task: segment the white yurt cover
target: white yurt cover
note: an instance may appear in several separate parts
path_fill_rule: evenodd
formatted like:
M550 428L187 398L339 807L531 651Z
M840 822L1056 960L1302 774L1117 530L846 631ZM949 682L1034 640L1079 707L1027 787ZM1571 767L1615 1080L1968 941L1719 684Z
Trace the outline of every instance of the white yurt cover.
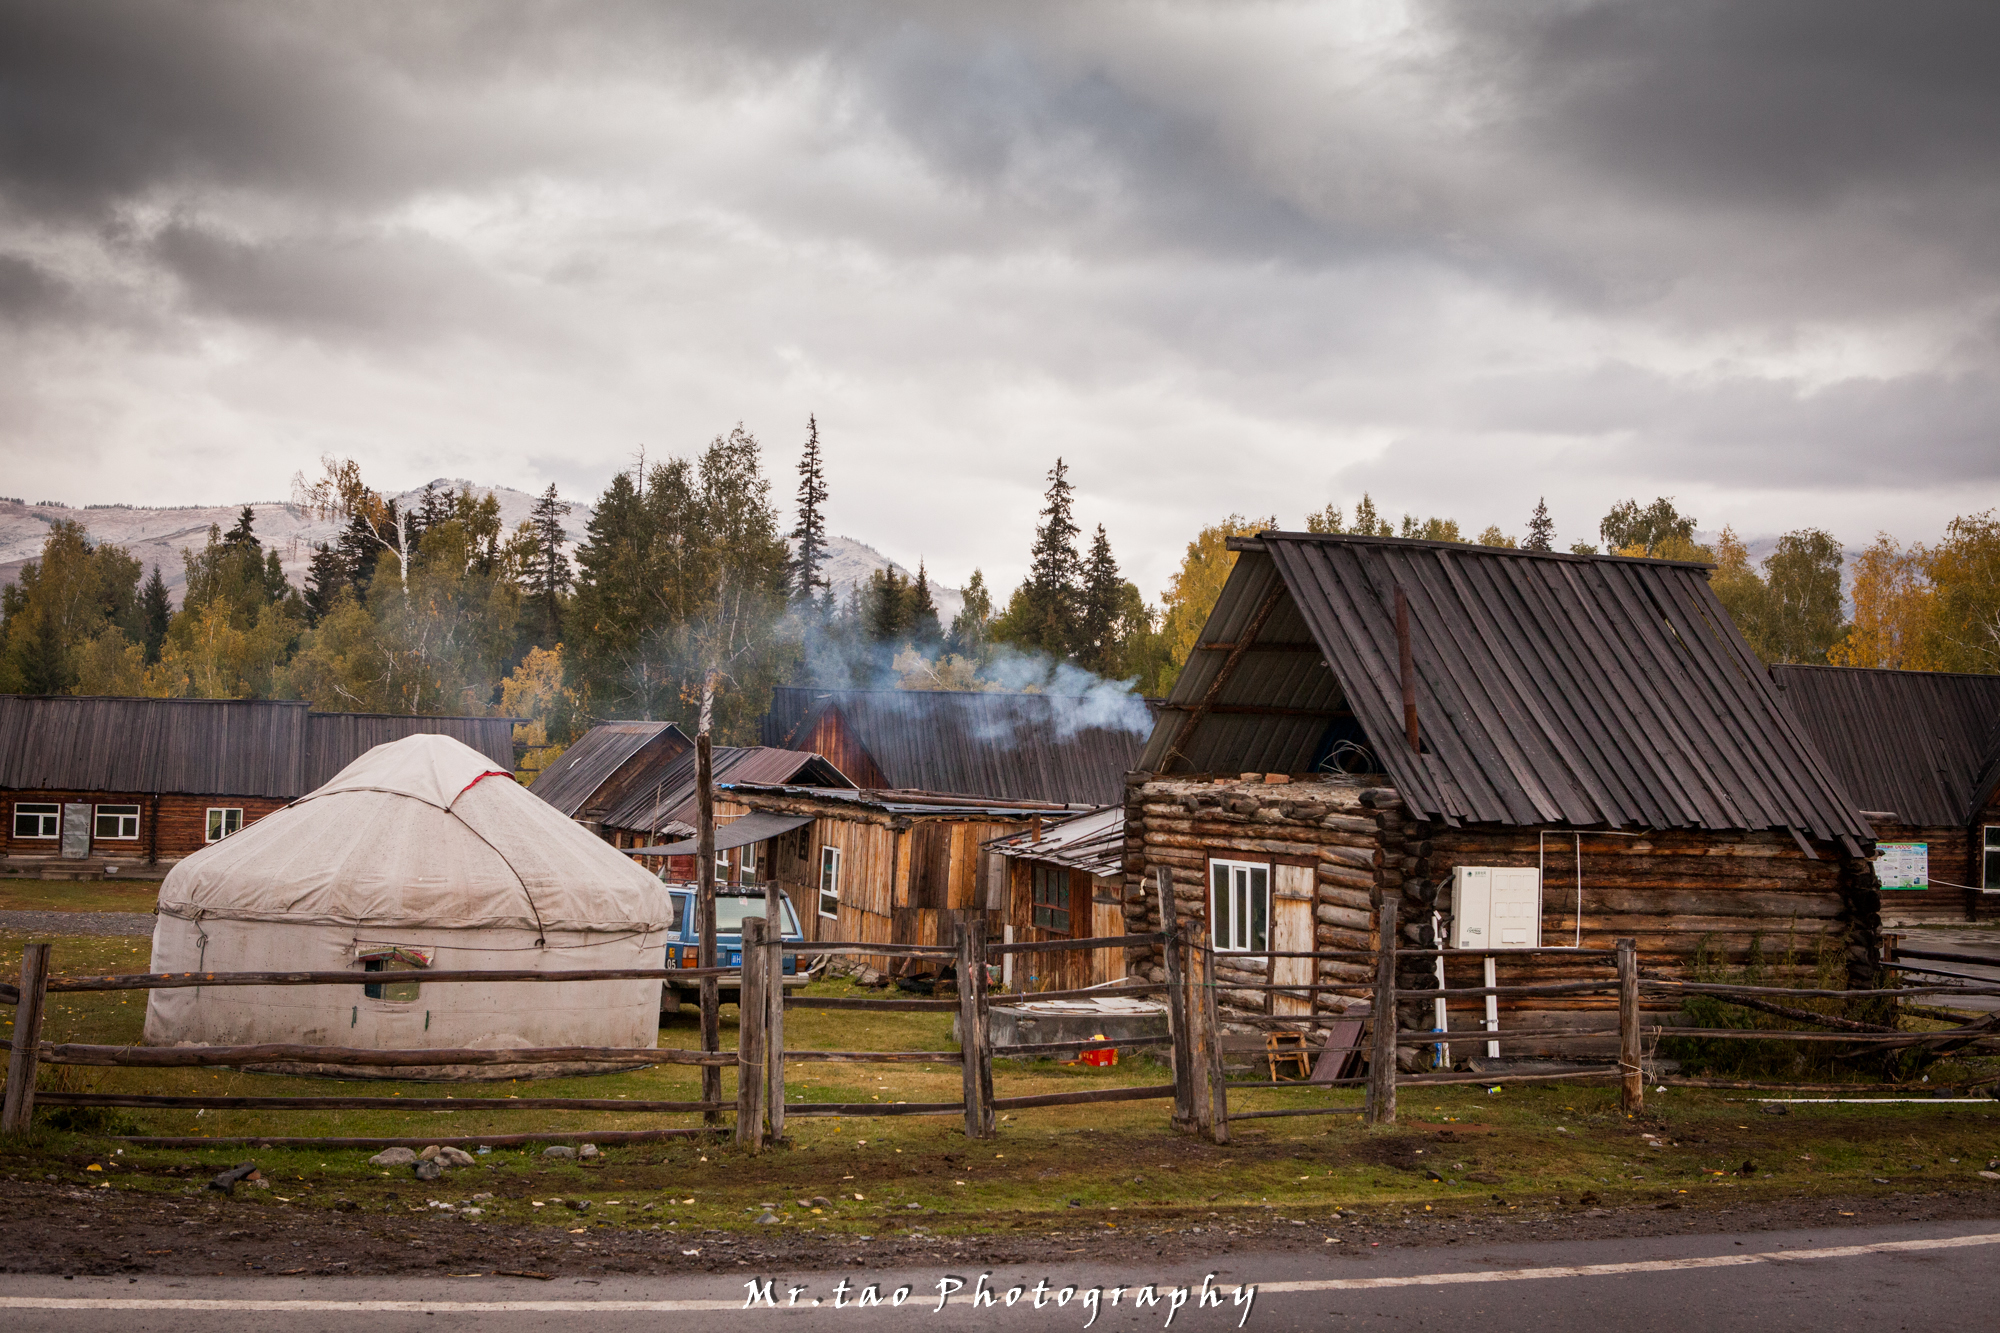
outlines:
M418 735L373 748L317 790L176 865L161 887L153 955L154 971L344 970L393 947L438 969L554 969L660 967L671 902L660 881L534 795L476 751L449 736ZM226 987L152 992L146 1030L148 1042L218 1044L265 1042L368 1047L652 1046L657 1032L658 981L571 983L446 983L423 987L417 1000L369 999L345 987Z

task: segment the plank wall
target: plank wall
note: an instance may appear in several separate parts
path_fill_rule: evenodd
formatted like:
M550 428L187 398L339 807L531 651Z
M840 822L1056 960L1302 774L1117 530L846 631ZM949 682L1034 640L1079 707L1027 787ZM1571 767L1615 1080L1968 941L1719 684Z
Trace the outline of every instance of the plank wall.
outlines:
M140 808L140 837L136 840L92 839L91 860L122 862L174 862L206 847L207 810L212 807L242 808L245 826L287 804L285 800L263 797L176 795L38 790L0 792L0 832L6 857L25 862L60 859L60 839L14 838L14 804L19 803L137 804Z

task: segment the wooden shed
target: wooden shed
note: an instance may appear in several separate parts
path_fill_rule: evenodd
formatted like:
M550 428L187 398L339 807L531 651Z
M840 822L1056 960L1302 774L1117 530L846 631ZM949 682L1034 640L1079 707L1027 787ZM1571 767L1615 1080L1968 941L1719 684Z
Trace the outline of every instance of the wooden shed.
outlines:
M664 769L657 783L635 793L605 814L602 822L605 836L622 849L637 849L691 837L696 833L697 809L696 757L691 751ZM821 755L762 746L742 747L717 746L712 751L711 780L716 789L713 811L720 830L750 812L748 807L732 799L724 785L730 783L806 786L825 789L854 789L854 784ZM758 843L743 843L718 850L717 880L727 883L760 883L769 876L768 851ZM667 857L641 856L650 869L665 869L668 879L692 881L697 871L693 854Z
M677 760L687 759L690 769L694 742L672 723L646 720L613 720L593 727L539 773L528 789L567 816L602 834L607 831L606 817L634 801L652 794L675 768Z
M437 717L315 712L303 701L153 699L128 697L0 696L0 801L6 805L5 868L11 872L66 879L144 873L202 850L315 789L375 746L420 734L446 735L470 746L498 768L513 769L513 717Z
M1038 820L1080 813L1080 808L1033 801L1000 801L893 790L818 788L736 782L718 784L719 807L811 818L809 823L768 840L757 855L761 876L775 877L792 901L808 938L907 944L951 944L955 922L975 914L986 918L996 938L1005 932L1009 905L1005 861L985 845L994 839L1029 828ZM892 967L886 956L866 960L883 971Z
M1110 806L1062 820L1036 821L1026 830L990 842L987 847L1005 860L1007 901L1003 931L1009 940L1038 941L1110 937L1124 934L1124 812L1122 806ZM1122 947L1025 955L1009 962L1011 985L1023 991L1077 989L1121 979L1126 973L1126 957Z
M1396 539L1271 532L1231 542L1237 563L1126 789L1126 921L1133 930L1157 929L1149 872L1170 869L1178 914L1204 921L1218 949L1218 980L1334 986L1361 980L1348 963L1281 960L1279 975L1255 953L1313 940L1322 948L1370 948L1370 909L1394 895L1412 947L1451 933L1454 893L1490 891L1480 938L1491 945L1610 947L1618 937L1636 937L1644 968L1676 973L1700 955L1740 964L1753 955L1811 961L1828 949L1857 981L1873 974L1879 923L1870 831L1707 585L1705 565L1543 553ZM1605 1029L1613 1019L1609 998L1513 1001L1501 1025ZM1341 996L1223 990L1224 1010L1246 1026L1267 1025L1290 1004L1338 1010ZM1531 980L1562 963L1540 956L1508 964L1508 980ZM1432 1029L1432 1005L1419 1001L1397 1016L1405 1028ZM1452 1028L1477 1026L1484 1015L1476 1002L1451 1013ZM1403 984L1428 985L1430 962L1411 960ZM1448 985L1479 985L1478 966L1452 969Z
M1876 833L1884 925L1976 919L1983 894L2000 891L2000 703L2000 676L1814 666L1784 665L1770 668L1784 700Z

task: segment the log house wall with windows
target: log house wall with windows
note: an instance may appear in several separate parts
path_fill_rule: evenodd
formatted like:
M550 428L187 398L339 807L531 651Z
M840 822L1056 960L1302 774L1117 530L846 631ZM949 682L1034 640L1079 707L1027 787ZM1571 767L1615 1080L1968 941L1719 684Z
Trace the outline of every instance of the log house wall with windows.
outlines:
M70 878L151 871L186 857L317 787L375 744L413 734L445 734L471 745L501 769L512 769L514 719L418 717L316 713L303 701L0 696L0 848L7 873Z
M1707 588L1705 567L1659 561L1544 554L1392 539L1269 533L1231 543L1239 558L1126 792L1126 919L1131 930L1158 929L1153 871L1171 870L1177 915L1251 944L1213 901L1218 863L1266 867L1264 883L1266 948L1371 948L1372 909L1392 895L1399 903L1405 947L1430 946L1457 867L1540 867L1543 944L1600 947L1636 936L1644 968L1667 973L1758 958L1806 969L1826 959L1852 983L1872 982L1880 938L1872 833ZM1228 988L1261 982L1365 985L1365 963L1321 961L1317 976L1268 973L1306 963L1235 957L1222 948L1217 963L1222 1009L1237 1026L1283 1027L1285 1009L1340 1008L1346 999ZM1502 1002L1502 1026L1609 1030L1615 1019L1610 996ZM1501 961L1508 981L1547 979L1577 965L1555 954ZM1481 985L1477 954L1447 963L1447 987ZM1404 1029L1434 1029L1432 1003L1418 1000L1397 1015ZM1432 960L1404 960L1401 985L1436 986ZM1451 1028L1478 1026L1484 1002L1452 1007ZM1137 964L1152 980L1164 975L1151 957ZM1407 1049L1413 1067L1430 1048Z

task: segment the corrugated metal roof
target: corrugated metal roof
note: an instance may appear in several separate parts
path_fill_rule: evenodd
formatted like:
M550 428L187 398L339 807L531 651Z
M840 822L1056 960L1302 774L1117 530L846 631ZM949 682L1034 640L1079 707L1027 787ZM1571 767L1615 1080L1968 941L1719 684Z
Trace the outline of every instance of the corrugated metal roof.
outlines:
M317 787L374 745L415 733L452 735L508 769L512 768L512 718L446 718L359 714L316 714L299 701L157 699L112 697L0 696L0 788L253 796L290 800Z
M1042 861L1082 870L1094 876L1112 876L1122 872L1124 851L1124 807L1109 806L1042 828L1038 834L1032 829L987 842L985 846L1011 858Z
M1781 664L1769 670L1784 700L1861 811L1893 812L1897 823L1922 826L1963 826L1972 820L1983 770L1992 755L2000 719L2000 676Z
M787 687L774 690L772 705L762 724L765 742L782 745L807 734L825 709L835 709L895 789L1097 805L1119 801L1125 773L1135 766L1151 713L1146 700L1114 691L1088 696L965 691L885 690L827 690Z
M1342 734L1363 742L1414 813L1430 819L1503 824L1759 830L1790 827L1826 840L1873 837L1707 585L1704 566L1663 561L1547 554L1409 540L1272 532L1246 542L1201 639L1226 645L1251 632L1268 595L1277 599L1248 651L1183 750L1182 765L1196 772L1309 771ZM1140 764L1160 772L1182 724L1229 657L1224 651L1201 651L1183 671ZM1423 754L1411 754L1405 742L1393 606L1398 585L1408 598Z
M1039 813L1076 811L1082 807L1030 800L996 800L978 797L945 795L924 791L868 789L836 789L779 784L717 783L719 788L739 794L801 796L849 804L891 814L959 818L1027 818Z
M667 731L676 730L672 722L621 720L598 724L562 752L555 763L541 771L528 789L571 818L646 745Z
M479 752L499 767L510 770L514 767L513 731L518 719L507 717L442 717L312 712L307 714L305 768L301 793L318 788L369 749L413 735L434 734L450 736Z
M678 757L658 775L655 783L633 793L627 801L607 813L602 821L607 828L668 832L692 827L696 817L696 754L692 750ZM727 780L765 784L803 784L818 787L852 787L844 775L819 755L764 746L740 747L714 747L712 754L712 781L719 786Z

